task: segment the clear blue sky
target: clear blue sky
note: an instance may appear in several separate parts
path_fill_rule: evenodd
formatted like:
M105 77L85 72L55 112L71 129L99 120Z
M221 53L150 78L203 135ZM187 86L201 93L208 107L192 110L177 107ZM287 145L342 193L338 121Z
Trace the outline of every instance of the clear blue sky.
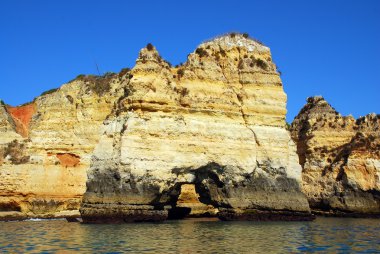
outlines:
M287 120L291 121L305 103L306 96L322 95L340 112L345 115L352 114L356 117L372 112L380 113L380 1L374 0L342 1L344 0L312 1L262 1L152 1L148 0L132 1L111 0L95 1L66 0L46 1L36 0L32 1L0 0L0 98L12 105L20 104L31 100L46 90L57 87L81 74L96 74L95 60L103 72L110 71L117 72L124 67L132 67L140 49L150 42L156 46L162 56L173 64L185 61L187 54L193 51L202 41L227 32L234 31L246 32L262 41L271 48L274 60L280 68L285 90L288 95L288 111Z

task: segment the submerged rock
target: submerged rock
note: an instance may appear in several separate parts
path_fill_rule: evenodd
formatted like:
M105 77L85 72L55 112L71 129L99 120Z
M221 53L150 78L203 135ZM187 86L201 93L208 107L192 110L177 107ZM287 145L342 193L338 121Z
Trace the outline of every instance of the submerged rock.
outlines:
M112 112L103 123L101 136L93 154L83 201L80 211L84 222L91 223L133 221L157 221L166 219L176 206L183 185L193 184L201 202L220 210L219 215L222 219L312 219L306 196L301 191L301 170L293 141L285 128L286 98L279 75L273 62L269 48L241 35L226 35L202 44L189 56L186 63L176 68L171 68L151 45L141 50L135 66L131 72L132 77L123 87L125 94L118 99Z
M316 212L329 215L346 216L380 216L380 115L370 114L356 120L351 116L343 117L321 97L308 98L307 103L293 121L290 130L293 138L297 145L297 150L302 167L303 191L307 195L311 208Z

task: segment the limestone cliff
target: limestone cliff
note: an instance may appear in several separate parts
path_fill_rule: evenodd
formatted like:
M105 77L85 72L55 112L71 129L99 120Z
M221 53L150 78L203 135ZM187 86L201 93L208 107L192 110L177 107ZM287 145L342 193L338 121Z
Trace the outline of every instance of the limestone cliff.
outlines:
M18 107L0 106L0 219L17 219L35 217L56 217L79 216L78 209L85 189L86 171L88 169L92 152L99 139L99 127L108 114L110 114L115 101L123 91L117 88L125 81L125 77L119 77L115 74L103 77L87 76L81 76L57 89L38 97L31 103Z
M104 122L101 131L101 136L94 152L88 173L87 188L81 209L82 218L86 222L164 220L178 206L177 201L181 196L182 185L193 185L202 203L218 208L220 219L311 219L307 200L300 188L301 170L294 144L285 128L286 98L279 75L273 62L269 48L256 41L240 35L226 35L202 44L188 56L186 64L172 69L151 44L142 49L131 73L133 77L123 84L124 94L118 99L114 109Z
M370 215L380 214L380 115L370 114L356 120L351 116L343 117L321 97L311 97L292 123L290 130L293 138L297 145L297 150L302 167L303 189L307 196L312 209L324 214L347 215Z

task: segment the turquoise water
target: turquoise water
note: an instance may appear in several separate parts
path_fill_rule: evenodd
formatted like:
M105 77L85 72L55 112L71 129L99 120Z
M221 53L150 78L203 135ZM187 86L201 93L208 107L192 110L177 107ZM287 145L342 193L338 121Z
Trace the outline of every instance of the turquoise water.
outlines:
M0 253L147 253L299 253L303 252L316 253L380 253L380 220L372 219L322 218L318 218L312 222L229 222L197 220L168 221L163 223L120 224L116 225L89 225L77 223L69 223L62 220L40 221L6 222L0 222Z

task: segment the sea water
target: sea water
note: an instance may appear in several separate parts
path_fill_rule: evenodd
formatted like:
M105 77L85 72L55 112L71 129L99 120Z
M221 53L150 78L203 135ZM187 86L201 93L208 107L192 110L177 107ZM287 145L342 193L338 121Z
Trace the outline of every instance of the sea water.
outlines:
M319 217L313 222L226 222L214 220L196 220L192 219L169 221L157 223L107 224L95 225L76 223L69 223L64 220L36 221L0 222L0 253L7 253L306 253L380 253L380 219L328 218Z

